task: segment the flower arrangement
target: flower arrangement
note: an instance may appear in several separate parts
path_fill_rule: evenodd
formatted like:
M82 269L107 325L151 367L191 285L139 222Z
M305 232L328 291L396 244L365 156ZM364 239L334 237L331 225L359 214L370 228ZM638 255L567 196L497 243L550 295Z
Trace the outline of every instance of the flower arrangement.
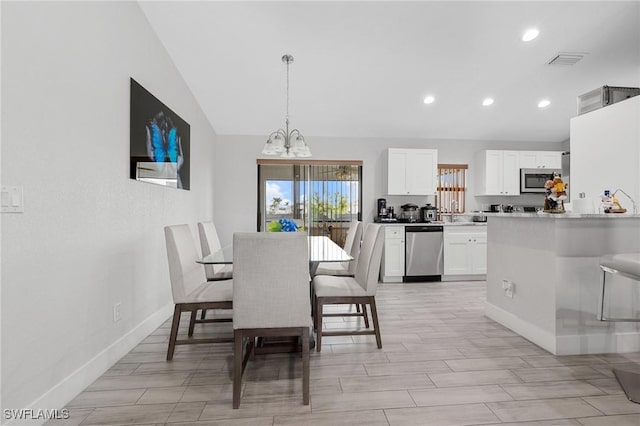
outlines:
M294 221L290 219L283 218L276 221L270 222L268 228L269 232L294 232L298 231L298 227Z
M544 212L551 213L565 213L564 202L567 198L566 191L566 187L559 173L554 173L553 180L547 180L545 183L545 190L546 194L544 206Z

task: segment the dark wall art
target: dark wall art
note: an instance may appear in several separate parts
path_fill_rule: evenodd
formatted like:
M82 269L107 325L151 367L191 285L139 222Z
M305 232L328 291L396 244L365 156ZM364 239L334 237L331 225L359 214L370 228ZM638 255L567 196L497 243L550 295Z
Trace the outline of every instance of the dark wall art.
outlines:
M133 79L130 79L130 177L136 180L188 190L190 186L190 125Z

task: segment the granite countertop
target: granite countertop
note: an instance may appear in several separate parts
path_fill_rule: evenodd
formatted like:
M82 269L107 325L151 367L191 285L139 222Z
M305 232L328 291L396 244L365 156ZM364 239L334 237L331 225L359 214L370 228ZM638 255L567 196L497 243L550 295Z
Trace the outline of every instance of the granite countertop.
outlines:
M618 213L611 213L607 214L603 213L597 214L592 213L586 214L573 213L569 212L563 213L547 213L541 212L539 213L484 213L489 218L520 218L553 219L577 219L581 218L596 219L603 219L607 220L614 219L621 219L640 218L640 214Z
M454 226L487 226L487 222L480 222L461 221L457 222L435 222L425 223L417 222L413 223L401 222L384 222L379 224L383 225L404 226L447 226L445 227Z

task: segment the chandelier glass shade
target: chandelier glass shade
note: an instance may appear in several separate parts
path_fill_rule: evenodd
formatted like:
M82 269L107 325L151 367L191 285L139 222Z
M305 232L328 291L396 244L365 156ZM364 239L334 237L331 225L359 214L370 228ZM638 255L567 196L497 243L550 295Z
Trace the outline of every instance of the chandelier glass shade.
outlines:
M298 129L289 130L289 66L294 60L293 56L286 54L282 57L282 61L286 64L287 69L286 74L286 106L285 129L281 128L271 133L268 138L262 151L263 155L278 155L285 158L304 157L311 157L311 152L303 136Z

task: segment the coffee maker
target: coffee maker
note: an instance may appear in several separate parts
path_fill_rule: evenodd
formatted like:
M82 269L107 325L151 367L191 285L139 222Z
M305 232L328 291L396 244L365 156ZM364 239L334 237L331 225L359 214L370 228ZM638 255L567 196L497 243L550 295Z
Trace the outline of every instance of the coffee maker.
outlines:
M377 216L379 219L383 219L388 218L388 213L387 208L386 199L380 197L377 201Z

